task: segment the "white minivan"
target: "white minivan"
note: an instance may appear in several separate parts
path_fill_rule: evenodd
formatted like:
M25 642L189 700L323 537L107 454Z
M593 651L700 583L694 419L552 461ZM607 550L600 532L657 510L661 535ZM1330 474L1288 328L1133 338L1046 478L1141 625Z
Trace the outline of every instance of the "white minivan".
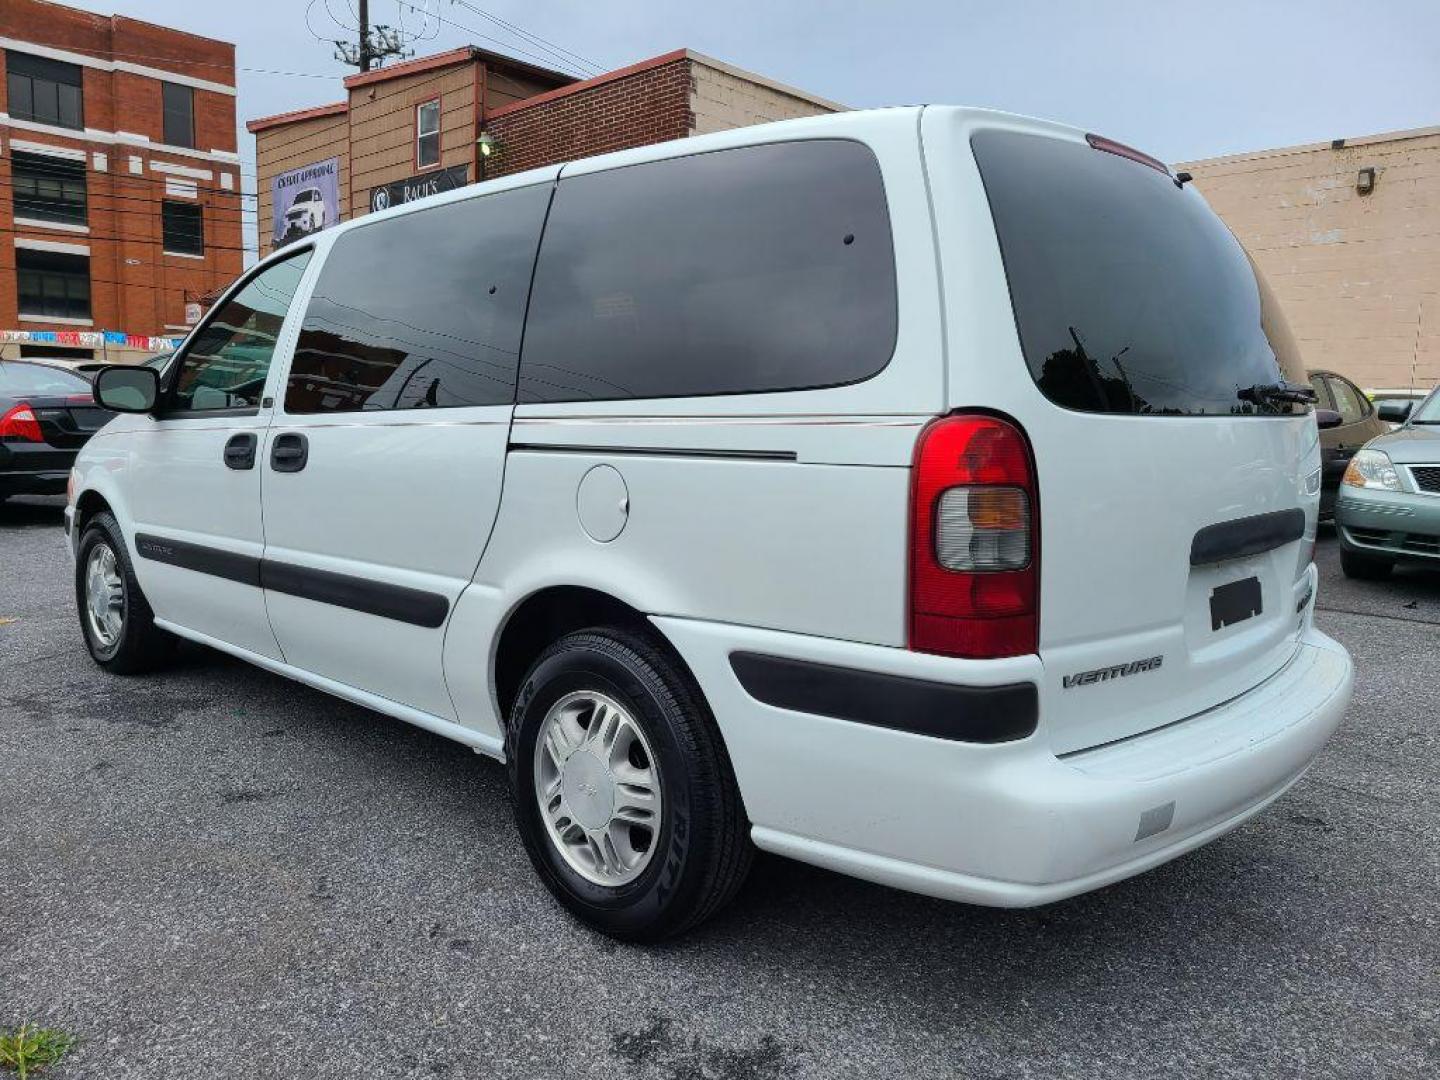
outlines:
M459 741L506 763L520 835L548 889L584 922L620 937L652 940L689 929L733 896L756 848L936 897L1011 907L1045 904L1142 872L1231 830L1296 783L1341 720L1352 689L1348 654L1313 625L1320 460L1316 419L1293 338L1243 250L1182 176L1129 147L1054 124L964 108L926 106L804 119L656 145L511 176L354 220L287 248L240 279L187 339L163 381L150 369L104 369L95 395L122 411L79 455L67 511L80 622L94 660L119 674L155 668L181 636Z

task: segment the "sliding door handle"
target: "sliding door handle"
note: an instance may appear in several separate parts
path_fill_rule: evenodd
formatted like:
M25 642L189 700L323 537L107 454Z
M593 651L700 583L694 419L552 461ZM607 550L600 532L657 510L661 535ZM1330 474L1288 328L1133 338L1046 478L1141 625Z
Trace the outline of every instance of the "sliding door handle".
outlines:
M293 473L304 469L308 460L308 441L305 435L297 433L285 433L276 436L272 444L271 463L273 471Z

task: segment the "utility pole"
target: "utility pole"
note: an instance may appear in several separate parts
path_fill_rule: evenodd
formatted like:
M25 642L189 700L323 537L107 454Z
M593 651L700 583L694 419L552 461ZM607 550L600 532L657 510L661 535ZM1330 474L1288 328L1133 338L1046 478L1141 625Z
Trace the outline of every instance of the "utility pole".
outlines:
M334 42L336 46L335 58L348 65L357 67L360 72L367 72L380 65L389 57L403 58L414 54L405 48L401 35L395 28L384 25L377 25L372 29L369 20L369 0L358 0L358 40L355 44L338 40Z

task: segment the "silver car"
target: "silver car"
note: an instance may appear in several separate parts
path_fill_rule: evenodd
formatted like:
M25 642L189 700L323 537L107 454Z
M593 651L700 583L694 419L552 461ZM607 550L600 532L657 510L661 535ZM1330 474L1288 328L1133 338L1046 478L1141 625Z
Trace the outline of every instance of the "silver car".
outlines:
M1347 576L1365 579L1383 578L1400 562L1423 564L1440 570L1440 387L1417 406L1407 402L1385 403L1379 410L1381 419L1401 423L1399 429L1371 440L1352 457L1341 483L1336 508L1343 571Z

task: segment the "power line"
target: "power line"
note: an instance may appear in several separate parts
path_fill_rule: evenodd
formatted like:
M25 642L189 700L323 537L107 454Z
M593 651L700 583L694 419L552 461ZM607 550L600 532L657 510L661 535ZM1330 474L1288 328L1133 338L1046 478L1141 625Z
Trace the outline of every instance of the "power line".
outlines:
M512 44L482 33L472 27L461 24L436 13L432 16L439 21L481 39L498 45L510 52L526 56L548 67L556 66L553 59L519 48ZM409 0L395 0L399 6L408 8L413 11L422 10ZM565 73L575 76L577 72L571 71Z
M455 3L506 29L515 34L531 41L555 55L568 57L572 60L592 69L598 74L606 70L603 66L581 54L576 53L490 13L465 0L451 0Z

